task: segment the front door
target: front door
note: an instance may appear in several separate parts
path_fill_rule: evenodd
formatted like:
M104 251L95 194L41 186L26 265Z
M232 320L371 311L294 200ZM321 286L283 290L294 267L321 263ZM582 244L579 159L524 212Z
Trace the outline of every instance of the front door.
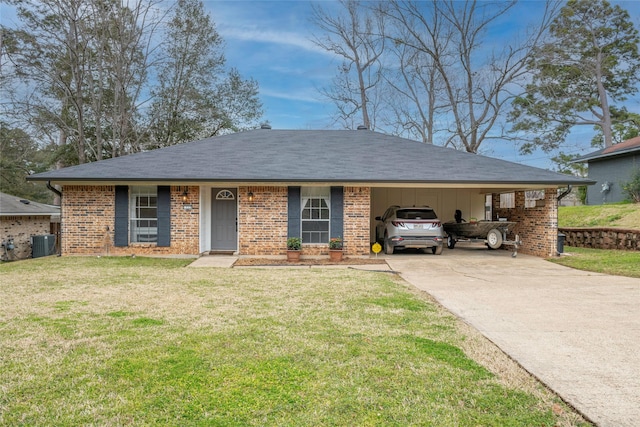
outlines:
M212 233L211 240L212 250L217 251L235 251L237 247L237 193L236 189L220 189L212 189Z

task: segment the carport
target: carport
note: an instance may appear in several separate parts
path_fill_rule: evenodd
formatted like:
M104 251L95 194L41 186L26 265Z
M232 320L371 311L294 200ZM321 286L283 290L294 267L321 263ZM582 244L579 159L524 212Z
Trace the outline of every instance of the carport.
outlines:
M375 239L376 217L381 215L390 205L407 206L428 206L434 209L442 222L454 221L455 210L461 210L466 221L494 220L498 217L519 223L508 236L514 241L516 233L523 242L522 252L545 257L556 254L555 237L557 233L557 203L562 194L557 188L542 184L534 185L508 184L496 185L464 183L453 183L445 185L414 184L410 186L383 186L371 188L370 234L372 243Z

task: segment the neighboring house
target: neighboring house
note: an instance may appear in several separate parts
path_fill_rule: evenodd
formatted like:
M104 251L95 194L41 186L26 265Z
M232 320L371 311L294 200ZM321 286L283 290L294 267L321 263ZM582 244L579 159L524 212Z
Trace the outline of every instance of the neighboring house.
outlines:
M457 208L468 218L505 217L519 222L517 232L525 244L519 251L542 256L556 255L557 239L557 189L562 186L591 184L589 180L365 130L273 130L266 126L260 129L232 134L33 175L28 180L49 182L62 187L62 254L105 254L120 255L143 254L199 254L212 252L226 252L252 256L285 255L287 236L303 237L303 256L328 254L328 238L342 236L346 256L367 256L374 238L375 216L381 215L389 205L427 205L433 207L443 221L453 220ZM525 208L524 190L545 190L543 198L532 208ZM501 203L501 193L513 193L509 203Z
M640 136L614 145L577 158L574 163L588 163L588 178L597 183L593 186L587 188L587 205L593 205L621 202L628 198L621 186L631 180L634 172L640 168Z
M33 236L48 235L54 233L60 221L60 207L48 205L27 200L0 192L0 240L3 244L0 248L0 255L4 260L9 254L8 259L24 259L32 256L32 245L31 241ZM15 249L10 253L5 251L11 238Z

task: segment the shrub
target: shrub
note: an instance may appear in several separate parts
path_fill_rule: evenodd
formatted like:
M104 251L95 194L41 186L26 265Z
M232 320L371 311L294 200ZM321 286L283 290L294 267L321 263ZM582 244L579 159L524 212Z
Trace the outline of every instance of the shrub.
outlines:
M624 192L625 192L629 199L635 203L640 203L640 168L637 168L633 173L630 181L626 182L627 183L622 183L622 188Z
M302 239L298 237L289 237L287 240L287 249L290 250L300 250L301 248Z

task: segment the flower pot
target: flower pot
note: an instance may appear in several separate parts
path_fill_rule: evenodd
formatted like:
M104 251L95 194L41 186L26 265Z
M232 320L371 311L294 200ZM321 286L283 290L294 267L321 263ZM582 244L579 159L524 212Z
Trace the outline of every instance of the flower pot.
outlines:
M344 252L340 249L336 250L329 250L330 260L335 262L343 260L342 259L343 253Z
M287 250L287 261L292 262L298 262L300 261L301 251L299 250Z

